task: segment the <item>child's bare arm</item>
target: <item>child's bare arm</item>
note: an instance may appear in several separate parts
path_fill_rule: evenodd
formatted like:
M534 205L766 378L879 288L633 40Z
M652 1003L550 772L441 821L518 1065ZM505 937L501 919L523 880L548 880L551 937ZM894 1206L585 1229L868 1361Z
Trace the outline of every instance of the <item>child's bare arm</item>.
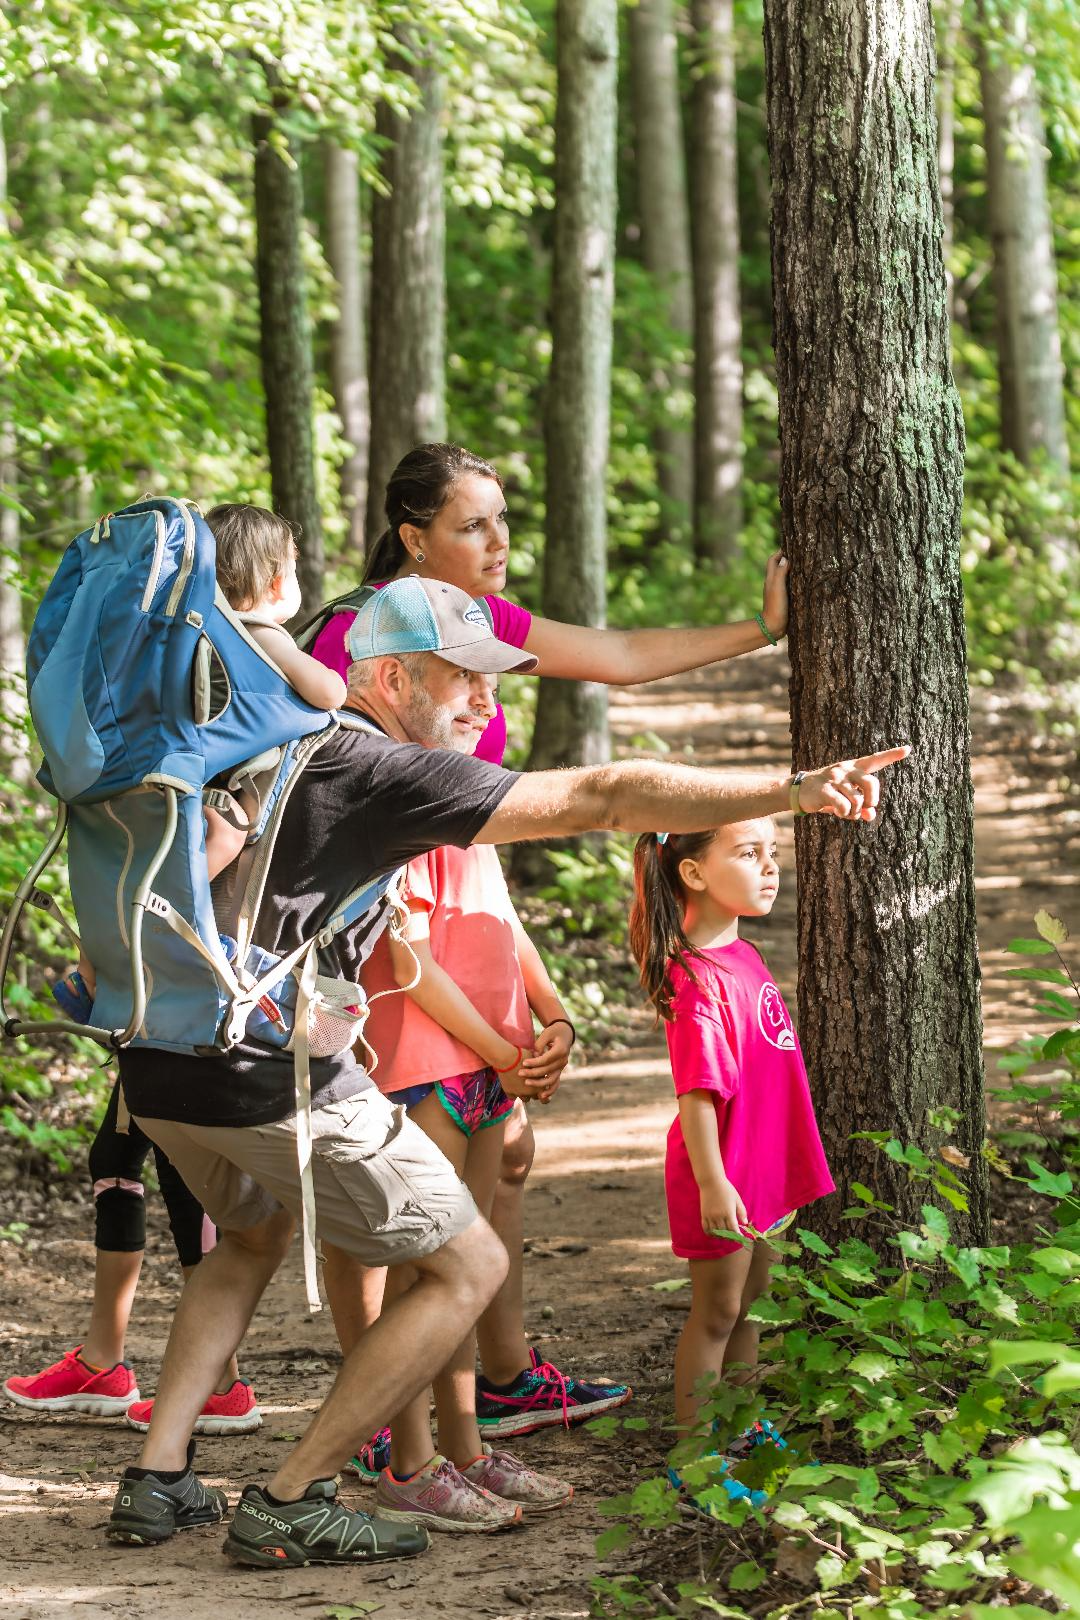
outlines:
M727 1178L718 1138L714 1093L704 1088L682 1093L678 1099L680 1122L695 1180L699 1189L702 1226L706 1232L740 1232L747 1219L745 1206L737 1190Z
M487 1023L453 980L437 962L431 954L427 912L412 911L406 928L407 946L394 936L389 939L394 978L415 1003L449 1034L477 1053L483 1063L500 1071L514 1060L518 1048ZM521 1064L498 1077L509 1095L533 1095L546 1088L549 1082L535 1082L522 1073ZM420 976L415 986L416 966L412 952L420 965Z
M341 676L298 648L290 635L283 628L249 624L248 631L278 667L285 678L302 698L314 707L328 710L340 707L345 701L347 694L347 684Z
M539 953L514 910L512 917L516 949L530 1007L543 1027L536 1038L533 1053L526 1058L522 1068L529 1078L546 1080L549 1089L539 1097L546 1102L551 1097L567 1063L574 1039L574 1029Z

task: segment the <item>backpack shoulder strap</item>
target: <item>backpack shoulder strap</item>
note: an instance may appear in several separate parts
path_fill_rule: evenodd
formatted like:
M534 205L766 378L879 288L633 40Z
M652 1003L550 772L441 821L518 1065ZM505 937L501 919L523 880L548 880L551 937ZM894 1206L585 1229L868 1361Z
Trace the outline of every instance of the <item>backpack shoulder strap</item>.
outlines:
M336 614L347 611L358 611L370 598L377 587L371 585L361 584L338 596L321 606L314 615L302 624L295 632L293 638L300 650L309 651L325 627Z

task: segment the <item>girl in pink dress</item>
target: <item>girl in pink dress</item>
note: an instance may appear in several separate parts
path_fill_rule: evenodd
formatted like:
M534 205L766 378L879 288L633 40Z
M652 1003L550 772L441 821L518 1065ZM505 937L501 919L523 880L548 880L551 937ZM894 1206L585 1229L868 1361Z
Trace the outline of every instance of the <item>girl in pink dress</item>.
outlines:
M790 1224L800 1206L835 1190L819 1137L797 1036L782 997L759 951L738 937L739 918L767 916L776 900L779 876L772 820L766 817L689 835L645 834L635 849L635 898L630 918L631 943L645 990L665 1026L679 1110L667 1139L665 1182L673 1252L689 1262L693 1302L674 1357L676 1417L682 1435L702 1427L695 1387L704 1376L716 1380L757 1361L757 1329L746 1313L767 1286L771 1254L766 1238ZM750 1495L733 1480L725 1484L732 1495Z

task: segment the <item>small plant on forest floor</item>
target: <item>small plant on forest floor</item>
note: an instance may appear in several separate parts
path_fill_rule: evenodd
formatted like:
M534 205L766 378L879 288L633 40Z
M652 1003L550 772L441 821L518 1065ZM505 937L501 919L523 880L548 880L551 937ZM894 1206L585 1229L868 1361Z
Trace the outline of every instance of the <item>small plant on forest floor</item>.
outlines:
M1004 1607L1024 1618L1080 1607L1080 1203L1069 1171L1030 1156L1024 1182L1046 1208L1030 1241L977 1247L957 1241L950 1224L968 1207L959 1174L967 1161L954 1146L933 1161L918 1147L878 1138L878 1146L931 1195L917 1227L908 1228L865 1186L844 1216L874 1241L853 1235L834 1247L802 1227L795 1241L780 1241L771 1292L752 1312L765 1331L760 1365L746 1385L716 1385L707 1410L718 1435L734 1437L763 1414L784 1430L790 1449L759 1445L734 1476L770 1492L767 1513L731 1500L702 1441L681 1444L674 1458L698 1508L681 1501L664 1475L640 1480L633 1492L603 1505L617 1523L598 1540L599 1555L633 1561L645 1573L604 1575L593 1582L595 1615L715 1614L785 1620L801 1611L815 1619L988 1620ZM1075 1026L1041 1041L1039 1058L1075 1057ZM1039 937L1059 954L1067 936L1057 920L1039 915ZM1074 1019L1074 1008L1056 991L1048 1009ZM1063 960L1056 972L1076 991L1076 980ZM664 1587L655 1576L669 1564L677 1571Z

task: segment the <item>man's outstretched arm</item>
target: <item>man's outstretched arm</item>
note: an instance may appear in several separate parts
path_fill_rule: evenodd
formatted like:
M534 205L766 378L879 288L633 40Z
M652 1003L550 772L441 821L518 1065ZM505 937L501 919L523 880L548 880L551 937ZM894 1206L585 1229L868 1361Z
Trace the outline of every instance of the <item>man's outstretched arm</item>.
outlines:
M519 777L473 841L480 843L506 843L599 830L692 832L789 810L792 777L739 775L644 760L573 769L527 773ZM873 821L880 790L876 772L908 756L908 747L898 747L805 773L799 789L799 808L806 813L832 814L842 819Z

